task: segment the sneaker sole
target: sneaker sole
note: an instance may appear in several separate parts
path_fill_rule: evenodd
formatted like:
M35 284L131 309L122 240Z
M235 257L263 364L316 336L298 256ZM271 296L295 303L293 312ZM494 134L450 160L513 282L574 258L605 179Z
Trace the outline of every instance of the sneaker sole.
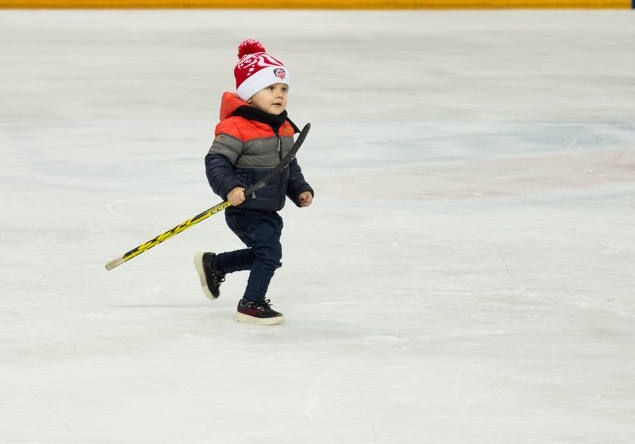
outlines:
M262 325L275 325L280 324L284 322L284 317L283 315L271 318L259 318L251 316L238 312L235 313L235 319L239 322L249 323L253 324Z
M203 269L203 262L202 260L203 256L203 252L196 252L194 259L194 264L199 276L202 289L207 298L213 301L215 301L217 298L212 294L207 285L205 273Z

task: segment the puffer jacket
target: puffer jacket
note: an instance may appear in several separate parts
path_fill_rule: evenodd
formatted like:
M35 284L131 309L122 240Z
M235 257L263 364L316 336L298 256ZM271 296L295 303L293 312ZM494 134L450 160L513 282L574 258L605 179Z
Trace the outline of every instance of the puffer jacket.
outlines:
M248 103L238 98L235 94L226 92L221 99L220 121L215 130L215 139L205 159L207 177L210 185L215 193L225 200L229 192L236 187L247 188L262 179L290 150L294 142L294 126L286 119L279 127L233 114L242 107L252 107ZM251 195L236 208L247 210L268 211L280 211L284 206L287 195L297 206L301 206L298 197L303 191L315 192L305 180L298 162L294 159L289 166L279 173L265 186Z

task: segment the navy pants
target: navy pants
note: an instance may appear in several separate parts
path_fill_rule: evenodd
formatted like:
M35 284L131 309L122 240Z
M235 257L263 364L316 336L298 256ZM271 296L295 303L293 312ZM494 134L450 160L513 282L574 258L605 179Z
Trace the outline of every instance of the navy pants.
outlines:
M276 269L281 267L282 249L280 239L283 226L283 219L275 212L246 211L234 208L226 209L225 216L226 222L229 227L248 248L229 252L221 253L216 256L213 266L221 272L228 273L246 270L250 270L247 286L242 299L249 301L264 301L268 287Z

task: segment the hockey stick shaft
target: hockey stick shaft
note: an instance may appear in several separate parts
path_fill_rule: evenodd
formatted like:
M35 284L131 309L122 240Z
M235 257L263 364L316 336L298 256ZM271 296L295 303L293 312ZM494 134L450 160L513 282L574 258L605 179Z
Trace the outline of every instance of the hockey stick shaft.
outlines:
M106 270L110 270L163 242L173 236L208 218L232 205L229 201L225 201L208 209L172 228L160 234L154 238L138 246L122 255L108 262L105 266ZM269 181L279 173L293 160L295 155L309 132L310 124L307 122L290 151L282 158L278 165L274 168L261 180L244 191L246 197L265 186Z
M213 215L232 205L228 201L224 201L190 219L187 220L167 231L125 253L125 254L108 262L105 266L106 270L110 270L118 266L144 252L175 235L208 218Z

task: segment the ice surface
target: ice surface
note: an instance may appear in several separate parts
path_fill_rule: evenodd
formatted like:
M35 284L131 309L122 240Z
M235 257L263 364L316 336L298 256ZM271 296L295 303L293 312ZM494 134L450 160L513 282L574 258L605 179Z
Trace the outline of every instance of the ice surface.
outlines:
M0 443L365 443L533 443L632 443L635 439L635 18L629 11L451 11L357 12L279 11L7 11L0 11ZM285 208L284 261L268 295L288 320L276 328L235 323L233 313L247 275L230 275L216 303L204 298L191 260L196 250L222 251L239 247L219 214L107 273L103 264L216 203L203 172L203 158L211 143L221 92L232 90L237 44L246 37L258 38L293 74L288 110L297 124L312 123L312 130L298 157L317 194L312 208Z

